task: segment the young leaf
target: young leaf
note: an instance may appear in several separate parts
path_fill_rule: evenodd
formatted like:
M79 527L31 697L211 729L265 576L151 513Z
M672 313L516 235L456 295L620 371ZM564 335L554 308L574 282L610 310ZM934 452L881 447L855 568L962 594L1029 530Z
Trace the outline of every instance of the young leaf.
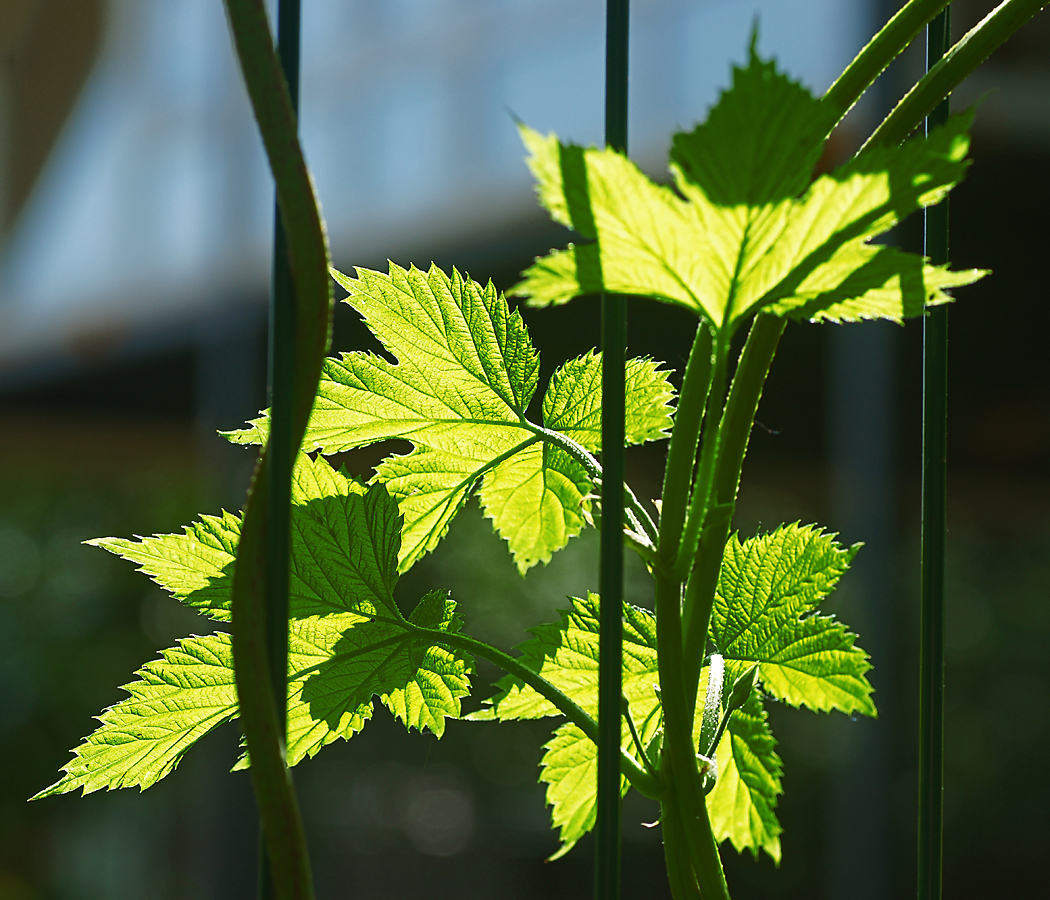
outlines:
M350 353L327 361L303 447L333 453L391 438L408 439L415 447L407 456L390 456L377 467L377 477L397 499L405 521L400 561L403 570L437 545L453 517L474 490L479 490L482 506L508 544L521 572L547 559L588 523L592 480L581 461L550 441L551 436L525 418L525 411L535 392L539 362L519 313L513 312L490 284L484 288L454 271L451 278L435 267L427 273L390 264L390 275L359 268L357 280L334 274L351 295L347 299L398 362L367 353ZM636 382L638 419L631 418L630 434L658 437L667 426L669 388L665 376L645 361L632 361L628 369ZM229 437L236 442L251 443L266 438L266 417ZM580 396L574 383L577 376L594 382L586 365L580 372L563 370L557 390ZM570 405L555 406L559 425L580 427L579 413ZM584 429L596 427L591 414Z
M531 638L519 645L520 662L558 688L592 717L597 713L598 665L599 597L589 592L586 599L569 597L571 608L560 612L559 622L530 628ZM655 687L658 683L655 618L649 612L625 603L623 629L623 694L629 702L632 715L639 724L649 719L653 708L658 705ZM510 674L497 681L498 692L489 700L498 719L531 719L562 715L557 708L533 689Z
M545 753L541 760L541 781L547 784L546 801L551 808L551 827L559 829L560 847L547 861L553 861L567 854L584 835L594 827L596 821L597 763L597 747L574 723L566 722L559 726L544 747ZM629 786L625 778L621 777L621 796L626 793ZM625 731L624 747L631 741L630 735ZM642 740L651 739L651 733Z
M601 450L602 354L593 351L567 362L554 373L543 401L543 417L545 426L566 436L593 453ZM635 358L626 361L625 382L626 419L625 437L627 444L639 444L668 437L672 426L671 405L674 395L665 370L658 369L658 364L649 359Z
M776 742L769 729L766 713L757 693L753 691L742 708L731 713L728 725L717 749L718 778L706 801L713 831L717 841L729 840L738 852L749 848L757 859L759 849L764 849L778 865L781 857L779 834L783 831L774 813L778 797L783 791L780 779L782 763L775 751Z
M794 706L805 705L815 710L877 715L871 697L872 687L864 675L870 667L866 653L854 644L854 635L833 617L814 614L819 603L832 591L860 546L844 549L816 527L793 524L741 543L735 535L727 543L712 614L711 639L728 661L759 664L759 676L767 693Z
M599 597L589 593L586 599L570 598L572 609L562 612L559 622L531 628L532 638L520 645L520 662L542 675L592 716L597 714ZM597 746L573 724L567 722L557 728L542 760L540 780L547 784L547 802L552 808L552 827L559 828L562 846L552 859L564 855L594 825L597 782ZM660 709L656 688L658 682L655 621L649 612L624 603L623 690L643 744L649 744L661 724ZM512 675L498 681L499 691L490 701L497 719L543 718L562 714L548 701ZM637 756L628 724L621 722L622 746Z
M451 633L460 627L453 602L440 593L427 594L406 621L394 601L400 522L396 504L380 484L366 489L320 460L301 455L293 480L291 604L288 688L288 761L293 765L335 739L352 737L372 715L372 697L377 695L408 728L428 727L440 737L446 716L459 716L459 699L469 693L470 656L412 632L408 624ZM135 785L145 789L172 770L189 747L207 732L238 713L229 635L221 633L185 640L139 671L140 679L125 687L130 696L102 714L100 727L78 748L61 781L39 795ZM210 610L218 616L229 610L229 566L193 541L208 545L210 531L193 525L185 534L120 543L111 539L101 543L105 548L152 567L156 580L192 604L196 592L205 592ZM227 534L236 535L239 519L226 515ZM178 566L142 561L177 559ZM227 544L232 559L237 543Z
M515 291L537 305L565 302L577 295L602 291L645 295L687 307L729 332L756 309L811 319L903 318L948 299L943 290L975 281L983 272L955 272L927 265L922 258L866 243L915 210L938 201L965 173L969 116L956 118L925 140L915 139L902 146L870 151L806 188L833 119L808 91L752 52L748 67L735 69L732 87L724 92L703 125L674 137L671 171L682 197L654 184L618 152L560 145L556 138L522 129L541 200L555 219L595 242L573 246L536 261Z

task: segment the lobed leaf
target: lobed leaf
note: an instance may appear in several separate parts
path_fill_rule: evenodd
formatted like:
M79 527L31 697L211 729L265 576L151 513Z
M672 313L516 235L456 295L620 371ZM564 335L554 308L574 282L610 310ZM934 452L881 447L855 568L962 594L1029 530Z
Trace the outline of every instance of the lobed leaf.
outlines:
M304 447L334 453L388 439L408 439L415 447L408 455L387 457L377 468L377 478L397 498L404 521L400 559L402 571L436 546L471 493L478 490L484 511L508 545L521 572L548 559L589 522L592 479L580 461L551 443L543 430L527 420L524 413L536 390L539 362L519 313L511 310L491 284L483 287L453 271L451 278L433 265L427 274L413 268L407 271L391 263L389 275L358 268L356 279L333 273L350 294L346 301L356 308L396 362L371 353L350 353L326 362ZM647 360L630 361L627 370L637 389L629 419L632 439L655 439L669 427L667 404L672 394L665 375ZM593 388L593 372L586 362L564 367L548 392L556 425L546 420L547 428L573 428L584 433L600 427L591 403L578 410L575 400L585 393L578 380ZM235 442L252 443L266 438L266 416L230 436Z
M460 715L460 699L469 693L470 656L411 631L407 623L449 633L460 629L454 602L438 592L424 596L406 622L394 601L400 524L397 506L381 484L367 489L325 463L301 454L293 476L291 608L289 644L287 757L291 766L338 738L349 739L372 716L372 698L377 695L408 728L429 728L440 737L446 717ZM148 787L173 770L187 749L208 731L237 715L237 698L229 634L221 633L185 640L139 671L140 680L125 686L130 696L102 714L100 727L82 743L60 781L39 795L130 786ZM229 610L229 569L208 542L213 531L193 525L184 534L122 543L110 540L100 545L144 564L156 580L189 603L203 591L218 612ZM237 518L226 515L227 534L236 534ZM232 561L237 541L226 545Z
M816 527L793 524L743 542L733 535L727 543L712 613L711 639L727 660L759 664L759 676L765 688L773 697L796 706L805 705L815 710L876 715L871 686L864 675L871 666L864 651L854 645L855 636L833 617L814 614L819 604L834 588L860 546L845 549Z
M560 689L590 715L597 714L599 597L589 593L586 599L570 598L571 610L562 611L558 623L542 625L530 630L533 637L519 646L521 662ZM547 784L547 802L552 808L552 827L559 829L562 846L552 858L563 856L594 825L597 782L597 747L577 726L567 722L557 727L542 759L540 780ZM658 682L655 621L649 612L624 603L623 664L623 692L643 743L649 744L662 724L656 687ZM502 720L562 715L556 707L520 680L509 674L496 683L499 691L490 701L494 717ZM621 726L623 747L634 753L632 736L625 720ZM471 717L479 719L491 717L484 714ZM626 792L627 782L622 780L622 790Z
M759 849L764 850L778 865L781 857L780 834L782 830L775 813L778 797L783 791L781 781L782 763L775 751L776 742L769 729L766 712L757 694L754 690L742 708L731 713L727 727L717 749L718 778L706 801L713 831L717 842L729 840L739 853L748 848L757 859Z
M644 295L686 307L731 333L742 320L759 309L796 318L841 321L883 317L896 321L949 299L944 290L978 280L984 273L930 266L921 257L868 243L915 210L940 201L965 172L970 115L957 117L925 139L914 139L899 147L870 149L834 172L809 182L834 118L809 91L752 52L748 66L734 69L732 82L700 126L673 139L670 168L680 195L653 182L617 151L561 145L553 134L546 136L521 128L540 199L555 219L594 243L576 244L536 261L514 291L536 305L567 302L571 297L600 291Z
M229 635L221 634L185 639L136 672L140 679L123 687L131 696L101 713L100 726L74 752L74 759L64 767L64 777L36 795L35 799L82 789L84 795L103 788L134 787L146 789L174 769L190 746L211 730L237 715L237 697Z

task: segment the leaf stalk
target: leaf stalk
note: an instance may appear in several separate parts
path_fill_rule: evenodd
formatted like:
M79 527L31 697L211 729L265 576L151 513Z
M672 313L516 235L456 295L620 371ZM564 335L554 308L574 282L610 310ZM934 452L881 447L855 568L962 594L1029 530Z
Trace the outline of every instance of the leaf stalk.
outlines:
M858 54L824 95L821 102L832 109L837 114L837 121L841 121L878 77L916 37L924 26L949 4L951 0L909 0L883 27Z
M448 632L426 628L406 622L407 629L416 636L428 638L431 642L468 651L493 663L531 687L551 703L597 745L598 727L595 720L557 687L510 655L486 643L459 632ZM647 797L659 800L665 793L665 788L660 781L644 769L621 747L620 755L621 771L631 784Z
M761 313L754 319L737 367L719 428L719 451L712 484L711 509L718 514L706 525L701 551L687 585L683 612L685 636L685 679L694 696L704 656L711 612L725 545L729 535L744 458L764 385L781 336L786 326L786 319Z
M903 142L943 100L997 48L1040 10L1049 4L1050 0L1003 0L1003 2L965 35L913 86L867 140L861 149L877 146L891 146Z
M714 371L713 332L705 320L698 322L681 389L665 467L658 540L661 558L668 569L674 564L685 521L692 477L700 434Z

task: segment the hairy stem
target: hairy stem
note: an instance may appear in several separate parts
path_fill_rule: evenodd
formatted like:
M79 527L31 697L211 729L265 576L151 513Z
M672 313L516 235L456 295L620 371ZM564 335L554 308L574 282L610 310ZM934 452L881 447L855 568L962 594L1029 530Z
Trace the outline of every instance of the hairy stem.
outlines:
M863 147L900 144L920 125L928 114L943 100L999 46L1040 10L1049 4L1050 0L1005 0L990 13L947 52L944 56L901 100L870 137Z
M659 653L659 673L664 722L664 740L661 761L661 776L668 782L680 813L683 840L687 846L692 865L695 870L701 893L705 900L728 900L728 891L707 813L702 783L692 739L692 732L695 704L691 706L687 703L682 661L682 638L680 608L680 583L658 570L655 574L656 590L656 616Z
M673 900L702 900L697 884L689 853L682 834L682 825L679 810L672 794L661 803L661 821L666 867Z
M712 503L711 489L716 462L720 454L721 429L716 422L716 414L725 401L727 367L729 347L727 330L723 329L716 337L714 352L714 368L704 416L705 425L701 442L699 469L693 487L682 538L675 561L674 572L679 581L684 581L696 555L703 527Z
M275 182L295 292L295 355L289 445L299 447L311 411L330 334L332 298L327 241L315 195L298 139L296 118L281 66L277 58L263 0L225 0L234 43ZM251 775L270 862L275 894L279 900L310 900L313 896L312 879L300 812L284 754L284 740L267 651L266 566L271 445L261 453L244 515L232 590L232 642L241 721L252 762Z
M714 366L712 329L705 321L699 321L682 384L665 468L659 529L658 545L664 566L670 570L675 561L685 519L699 437L711 384Z
M711 654L708 680L699 743L700 752L707 757L711 755L710 748L719 723L725 670L723 657L718 654Z
M433 642L465 650L490 661L532 688L551 703L585 734L593 742L597 745L598 733L596 721L562 691L517 659L498 649L465 634L426 628L407 622L402 626L415 635L426 638ZM666 791L655 777L644 770L628 752L621 747L621 771L630 783L644 795L653 799L660 799Z
M719 454L713 479L710 504L712 512L718 512L706 525L701 548L687 586L684 610L685 650L684 676L694 698L706 646L710 615L725 545L729 535L739 482L748 442L767 375L786 324L785 318L759 313L754 320L737 367L719 428Z
M909 0L865 46L827 91L820 102L835 111L839 122L843 118L875 80L912 41L924 26L949 4L950 0Z

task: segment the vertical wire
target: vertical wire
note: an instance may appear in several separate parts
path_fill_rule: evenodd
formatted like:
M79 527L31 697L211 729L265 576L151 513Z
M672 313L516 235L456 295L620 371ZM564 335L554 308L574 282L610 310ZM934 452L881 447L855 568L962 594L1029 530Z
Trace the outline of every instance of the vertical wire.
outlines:
M295 295L285 233L280 212L275 203L274 238L268 336L268 397L270 405L270 479L266 537L267 563L265 590L267 651L282 743L286 732L287 698L291 479L297 448L292 446L292 424L294 400L295 332ZM294 110L298 115L299 97L300 26L301 18L300 0L278 0L277 49ZM263 899L272 896L273 888L264 845L261 840L259 894Z
M270 508L268 512L267 635L267 645L280 726L285 728L287 710L286 693L287 666L291 480L296 448L291 446L294 366L295 298L285 233L279 210L275 207L274 240L268 338L268 390L271 412ZM278 54L288 83L294 111L298 112L300 0L280 0L278 11Z
M933 307L924 318L923 345L923 409L920 646L918 849L917 897L921 900L941 900L942 890L943 803L944 634L944 577L946 526L947 340L947 306ZM924 253L937 265L948 263L948 200L925 210ZM950 6L930 23L927 32L927 69L931 68L944 54L950 43ZM947 98L926 118L926 134L947 120L949 104Z
M601 301L603 367L602 392L602 463L603 469L600 580L600 607L597 808L595 859L595 900L617 900L620 896L620 869L621 821L619 756L621 735L623 565L625 385L626 299L620 295L603 294ZM626 154L627 145L629 0L607 0L605 96L605 144Z

